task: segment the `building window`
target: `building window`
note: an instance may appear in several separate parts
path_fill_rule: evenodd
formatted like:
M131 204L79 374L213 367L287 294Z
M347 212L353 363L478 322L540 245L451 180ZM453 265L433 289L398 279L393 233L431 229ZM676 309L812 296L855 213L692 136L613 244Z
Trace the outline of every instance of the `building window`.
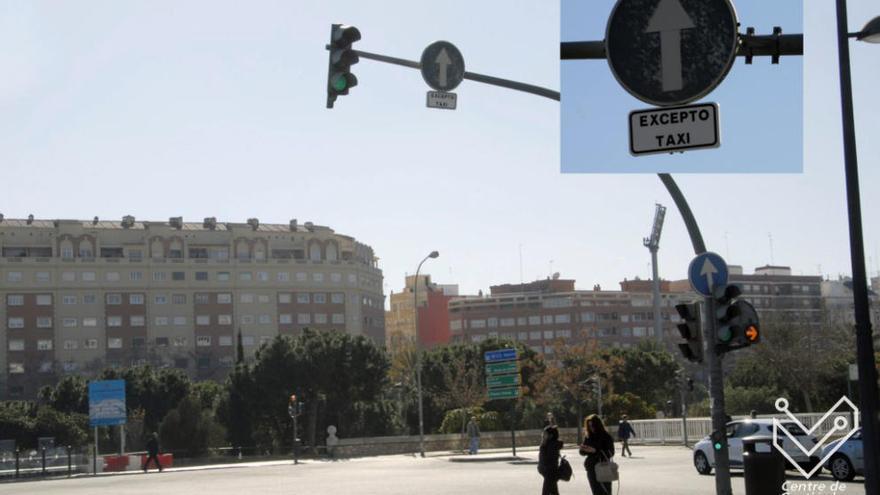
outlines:
M107 347L110 349L121 349L122 347L122 338L108 338L107 341Z
M451 320L450 323L450 329L453 330L461 330L462 326L462 320Z
M74 340L66 340L65 339L63 348L66 350L76 350L78 347L78 341Z
M129 275L130 280L133 281L141 281L143 278L143 272L139 271L131 271Z
M317 283L322 283L324 280L324 274L319 272L317 272L312 274L313 281Z
M553 315L544 315L543 314L542 319L543 324L552 324L553 322Z
M76 305L77 303L77 297L74 295L63 295L62 298L62 304L67 305Z
M254 294L246 293L242 293L240 296L240 302L243 303L253 303L255 298Z
M486 326L486 321L483 319L474 319L469 321L469 328L478 329L485 328Z
M208 276L208 272L204 271L198 271L196 272L195 273L195 280L198 281L208 281L209 277Z
M217 272L217 281L223 282L231 280L230 279L230 272Z
M498 318L492 317L491 317L487 319L487 326L490 328L496 328L498 325Z
M209 299L209 294L205 293L196 293L194 296L194 303L197 304L209 304L210 300Z
M61 257L65 259L70 259L74 257L73 254L73 248L69 246L63 246L61 250Z
M61 277L62 281L67 282L72 282L76 280L76 272L66 271L62 272L62 276Z
M218 344L221 346L231 346L232 344L232 337L230 336L219 336L218 339Z
M143 305L144 303L144 295L142 294L130 294L129 297L129 304L134 305Z
M255 320L253 315L242 315L241 319L241 323L244 324L253 324Z
M308 279L308 274L304 272L298 272L295 274L295 278L297 282L306 282Z
M159 305L163 304L167 304L168 300L166 294L156 294L158 295L154 295L154 304L159 304Z
M568 314L558 314L554 316L554 322L558 324L563 323L568 324L566 323L570 323L570 315Z
M196 325L201 326L205 326L210 325L210 315L197 315L196 318Z
M135 348L141 348L145 346L145 338L143 337L133 337L132 340L132 347Z
M262 271L256 272L257 274L257 280L261 282L268 282L269 279L268 272Z
M175 281L184 281L185 279L185 272L181 271L176 271L172 272L172 280Z
M78 323L78 322L77 318L67 318L67 317L62 319L62 326L66 328L73 328L77 327Z
M42 316L38 316L37 319L37 327L40 328L52 328L52 318L50 317Z
M36 282L41 283L46 283L51 282L51 277L50 272L41 271L37 272L36 271L35 278Z
M135 316L130 316L130 326L135 327L143 327L145 324L145 316L141 315L133 315Z
M7 298L7 305L10 306L22 306L24 303L24 296L22 295L8 295Z
M184 316L174 316L172 321L173 325L178 326L185 326L187 323L187 318Z
M83 304L96 304L97 300L97 296L94 294L84 294L83 297Z
M333 293L331 296L331 302L334 304L344 304L345 300L345 295L342 293Z
M252 273L250 272L241 272L240 271L239 276L240 281L252 281Z
M310 297L308 293L297 293L297 303L302 304L308 304L310 301Z
M15 272L11 271L7 273L7 281L10 282L21 282L22 280L22 272L15 271Z
M167 347L169 344L169 338L167 337L156 337L155 341L155 345L158 347Z
M106 296L106 304L111 305L120 305L122 300L121 294L115 293L108 293Z
M24 318L20 317L11 317L13 318L8 318L7 324L7 328L24 328Z
M172 303L178 305L186 304L187 300L187 298L186 294L172 294Z
M257 299L260 304L267 304L271 301L269 295L265 294L260 294Z
M97 318L93 317L86 317L82 319L82 326L85 327L97 327Z
M17 363L13 362L8 364L8 370L9 374L21 374L25 372L24 364L22 363Z
M242 339L242 345L245 346L253 346L254 344L254 336L243 336Z
M97 349L98 347L98 340L96 339L88 339L84 341L84 348L87 349Z
M500 321L500 326L503 327L511 327L515 326L515 319L513 318L501 318Z
M218 315L218 324L221 325L231 325L232 323L232 316L230 315Z
M120 276L119 272L114 272L110 271L112 272L106 272L105 275L105 280L109 282L116 282L120 280Z
M549 340L553 339L554 335L554 332L551 330L546 330L544 331L543 332L543 338L547 340Z
M306 313L301 313L297 314L297 323L302 325L305 324L309 324L311 323L311 319L310 314Z
M155 317L154 322L155 326L167 326L169 322L169 318L166 316L159 316Z
M210 346L211 344L211 337L209 336L197 336L196 339L196 345L201 347Z
M259 323L262 324L270 324L272 323L272 319L271 315L266 314L262 314L260 315L259 316Z
M323 313L316 313L314 316L315 324L326 324L327 322L327 315Z
M165 281L167 276L165 272L159 271L155 271L157 272L153 272L152 277L154 282L155 281L159 282L161 281Z
M230 293L221 293L217 294L217 303L220 304L231 304L232 302L232 294Z
M326 302L326 294L322 293L317 293L313 294L313 302L316 304L325 304Z
M330 275L330 279L332 283L341 283L342 279L342 275L339 273L331 273Z
M335 324L344 324L345 322L345 315L340 313L334 313L332 316L332 323Z
M540 325L541 323L541 317L538 315L528 316L528 324L531 325Z
M290 279L290 274L287 272L278 272L277 275L277 281L280 282L288 282Z
M280 314L279 317L279 324L292 324L293 318L292 319L292 314Z
M188 341L186 337L173 337L172 340L172 346L175 347L183 347L187 346Z
M96 273L91 271L81 272L81 280L84 282L92 282L96 281Z
M10 339L8 342L8 351L21 351L25 350L25 341L22 339Z
M107 319L107 326L110 327L121 327L122 325L122 317L120 316L108 316Z
M287 304L291 303L291 294L287 293L279 293L278 296L278 300L279 304Z

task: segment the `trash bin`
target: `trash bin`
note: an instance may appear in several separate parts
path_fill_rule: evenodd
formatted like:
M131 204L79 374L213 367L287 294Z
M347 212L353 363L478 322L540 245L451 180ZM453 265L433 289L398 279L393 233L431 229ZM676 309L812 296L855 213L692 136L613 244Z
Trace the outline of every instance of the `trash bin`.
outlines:
M785 461L783 455L773 447L773 439L769 436L754 436L743 438L743 456L745 489L746 495L779 495L784 494L783 486L785 479Z

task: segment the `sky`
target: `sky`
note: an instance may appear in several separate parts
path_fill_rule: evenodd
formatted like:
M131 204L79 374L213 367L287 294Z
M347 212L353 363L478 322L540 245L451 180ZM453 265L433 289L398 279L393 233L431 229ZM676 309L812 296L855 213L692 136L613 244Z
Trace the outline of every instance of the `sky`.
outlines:
M681 153L638 156L630 156L628 116L631 111L657 108L630 95L615 79L606 60L581 60L563 61L561 65L561 166L563 172L656 173L717 173L770 172L801 173L803 166L803 56L782 57L779 65L771 65L769 57L756 57L751 65L746 65L743 57L738 57L727 76L715 90L695 103L718 103L721 144L718 148ZM771 35L773 26L781 26L784 33L803 33L803 0L737 0L734 7L744 33L747 26L756 27L756 34ZM617 0L562 0L561 5L561 22L560 33L562 41L602 40L606 34L606 25ZM687 38L682 37L683 52L687 53ZM649 22L651 12L646 12L644 22Z
M562 174L560 159L560 106L550 99L468 81L457 87L458 108L454 111L425 108L426 85L417 70L364 60L353 67L360 84L326 110L327 51L331 23L352 24L363 33L358 49L417 61L427 44L445 39L460 48L467 70L559 90L560 7L553 1L340 1L255 2L85 1L76 2L6 1L0 5L0 212L8 218L91 218L164 220L177 215L196 222L207 216L238 223L254 216L264 223L316 222L374 247L384 273L386 294L401 290L404 279L432 249L441 253L422 267L436 282L458 284L462 293L475 293L492 285L547 277L555 271L585 288L617 289L624 278L650 278L650 255L641 240L650 233L656 201L669 207L660 244L659 265L662 278L683 279L693 253L681 219L661 183L654 174ZM803 174L676 174L710 249L750 271L768 263L791 266L794 274L848 275L850 269L832 1L814 1L805 7ZM880 181L880 98L871 88L880 75L880 46L851 42L867 262L872 276L880 264L880 206L874 191ZM850 0L850 27L855 31L880 11L877 2ZM766 59L757 59L753 67L735 67L746 76L772 71Z

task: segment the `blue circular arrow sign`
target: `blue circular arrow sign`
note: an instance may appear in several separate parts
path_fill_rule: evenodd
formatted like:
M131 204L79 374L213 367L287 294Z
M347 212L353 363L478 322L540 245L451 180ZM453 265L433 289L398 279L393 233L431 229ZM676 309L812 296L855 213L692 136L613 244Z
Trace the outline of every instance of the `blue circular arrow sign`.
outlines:
M728 279L728 266L722 257L715 253L711 252L706 252L696 256L690 263L688 270L688 276L690 284L693 290L698 293L705 296L711 296L714 288L720 286L726 286Z

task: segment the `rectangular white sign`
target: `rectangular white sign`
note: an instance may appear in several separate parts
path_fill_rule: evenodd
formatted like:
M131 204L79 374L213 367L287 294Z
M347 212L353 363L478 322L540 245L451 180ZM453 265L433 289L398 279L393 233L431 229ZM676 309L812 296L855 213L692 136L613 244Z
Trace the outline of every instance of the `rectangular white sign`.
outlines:
M455 110L457 102L457 94L449 92L433 91L429 91L427 94L427 108L437 108Z
M650 154L680 152L693 149L716 148L720 146L719 109L716 103L703 104L675 107L669 107L632 111L629 115L630 141L630 153L635 156Z

